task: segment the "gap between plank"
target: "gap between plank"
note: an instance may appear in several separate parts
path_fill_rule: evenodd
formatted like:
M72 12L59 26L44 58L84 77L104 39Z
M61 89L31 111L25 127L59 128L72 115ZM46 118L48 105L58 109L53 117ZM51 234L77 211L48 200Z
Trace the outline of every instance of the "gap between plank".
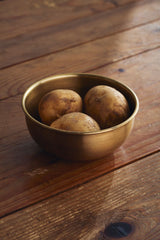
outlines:
M136 162L143 160L143 159L153 155L160 152L160 150L157 150L153 152L146 155L133 160L133 161L127 163L121 166L117 167L116 168L111 170L106 173L104 173L98 176L94 177L93 178L75 186L71 187L67 189L52 195L46 198L30 204L29 205L18 209L10 212L10 213L5 214L1 216L0 217L1 220L3 218L9 216L13 214L28 208L29 207L30 207L43 202L59 195L81 186L90 182L103 176L105 176L105 175L120 169L124 167L131 165L129 164L134 164Z

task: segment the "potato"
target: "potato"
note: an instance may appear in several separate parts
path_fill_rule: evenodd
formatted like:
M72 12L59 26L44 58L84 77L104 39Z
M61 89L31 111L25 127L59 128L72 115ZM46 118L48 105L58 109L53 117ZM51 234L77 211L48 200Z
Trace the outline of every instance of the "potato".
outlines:
M89 116L83 113L77 112L72 112L74 113L69 113L64 115L58 119L54 121L51 125L51 127L58 129L66 130L70 131L87 132L95 131L100 130L100 128L97 122Z
M58 90L54 90L44 95L41 100L39 104L39 109L38 107L40 117L42 122L48 125L50 125L53 121L57 119L63 115L67 113L76 112L82 111L82 100L79 94L72 90L66 89L56 89Z
M117 90L111 87L104 85L99 85L90 89L86 94L84 98L84 103L85 113L89 115L98 122L101 128L103 129L111 127L121 123L129 117L130 112L128 103L124 95Z

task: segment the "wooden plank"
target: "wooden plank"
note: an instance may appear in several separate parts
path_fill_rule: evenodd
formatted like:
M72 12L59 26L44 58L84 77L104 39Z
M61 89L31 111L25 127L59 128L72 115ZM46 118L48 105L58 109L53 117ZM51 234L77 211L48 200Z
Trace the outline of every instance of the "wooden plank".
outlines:
M40 0L37 2L31 2L23 0L16 0L11 2L5 1L0 2L0 31L1 39L4 39L13 37L23 33L35 30L46 27L50 25L55 25L81 18L105 11L114 7L121 6L125 4L137 2L137 0L105 1L101 0L87 1L83 2L81 1L65 0L65 3L58 0L54 0L54 3L52 0L44 1Z
M156 21L156 22L142 26L114 35L101 39L70 49L41 58L37 59L8 68L0 71L0 99L2 99L22 93L28 86L36 81L53 74L59 74L69 72L84 72L101 66L107 64L121 60L137 54L150 49L157 48L160 44L160 31L158 31L160 25L160 21Z
M124 239L129 240L140 240L144 239L151 240L159 240L160 227L159 223L160 203L159 193L160 189L160 165L159 163L160 153L158 153L103 176L90 182L54 197L45 200L39 203L5 217L0 220L0 233L1 239L6 240L10 239L15 240L22 239L46 239L50 240L54 239L58 240L65 239L70 239L89 240L93 239L97 240L102 239L108 240L113 238L107 237L105 229L110 223L121 222L126 222L131 224L133 231Z
M8 99L0 102L1 110L3 114L0 119L1 133L0 156L0 203L1 215L3 215L29 205L45 198L56 194L60 192L94 178L146 155L159 150L160 142L160 134L159 93L160 86L159 77L160 71L159 67L160 53L159 49L142 54L102 68L103 75L107 75L128 84L131 88L135 89L137 94L140 99L140 110L137 116L133 132L124 145L113 154L97 161L86 163L76 163L59 161L41 151L31 139L27 131L20 103L20 96ZM123 66L124 72L119 71ZM97 69L98 73L101 74L100 69ZM145 71L145 75L141 73Z
M13 37L27 32L36 31L41 28L44 28L50 25L56 25L75 20L76 19L81 18L95 14L109 9L115 7L115 4L110 1L103 1L95 0L91 2L89 1L81 2L83 1L77 1L67 0L63 1L55 0L54 1L50 0L39 0L38 2L21 0L9 1L5 0L5 1L0 2L0 31L1 39L5 39ZM129 0L127 3L133 1Z
M113 9L113 11L105 12L100 13L92 16L88 16L74 21L58 25L50 25L33 31L25 32L14 37L2 40L0 42L1 49L0 50L0 68L2 68L24 61L62 50L88 42L94 39L101 38L108 35L116 33L118 31L123 31L130 28L146 23L150 21L154 21L160 17L160 7L159 0L152 0L154 1L145 0L142 5L141 2L136 4L127 5L123 7Z

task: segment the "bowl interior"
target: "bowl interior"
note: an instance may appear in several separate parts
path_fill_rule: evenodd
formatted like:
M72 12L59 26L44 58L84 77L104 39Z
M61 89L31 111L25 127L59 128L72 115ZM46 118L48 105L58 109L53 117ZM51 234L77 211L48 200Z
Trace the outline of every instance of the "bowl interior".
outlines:
M50 77L37 82L29 87L27 91L25 93L23 97L23 108L26 114L39 121L40 121L39 115L38 112L38 105L40 100L44 94L45 94L52 90L57 89L70 89L75 91L80 94L82 98L83 98L87 91L94 86L99 85L107 85L113 87L122 93L126 98L129 104L131 115L131 117L138 107L137 105L138 103L137 97L131 89L117 81L101 76L94 75L88 74L65 74L67 75L62 75Z

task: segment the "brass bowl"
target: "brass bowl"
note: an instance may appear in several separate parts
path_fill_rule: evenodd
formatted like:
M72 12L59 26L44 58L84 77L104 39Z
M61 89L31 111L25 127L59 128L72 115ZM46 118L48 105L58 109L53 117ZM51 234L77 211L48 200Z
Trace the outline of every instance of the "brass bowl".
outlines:
M63 159L67 159L75 161L84 160L82 161L98 159L104 157L108 154L112 152L122 144L130 133L132 129L134 122L135 116L137 113L139 106L139 102L137 97L135 93L129 88L123 84L117 81L102 76L89 74L68 74L53 76L43 79L35 83L29 87L26 91L23 96L22 103L23 110L25 114L27 126L32 137L39 145L41 147L48 152L58 157ZM54 89L71 89L76 91L83 97L88 90L92 87L101 84L110 86L115 88L125 95L128 101L130 108L131 114L129 118L125 121L111 128L106 129L94 132L74 132L54 129L40 122L38 111L38 104L42 96L48 92Z

